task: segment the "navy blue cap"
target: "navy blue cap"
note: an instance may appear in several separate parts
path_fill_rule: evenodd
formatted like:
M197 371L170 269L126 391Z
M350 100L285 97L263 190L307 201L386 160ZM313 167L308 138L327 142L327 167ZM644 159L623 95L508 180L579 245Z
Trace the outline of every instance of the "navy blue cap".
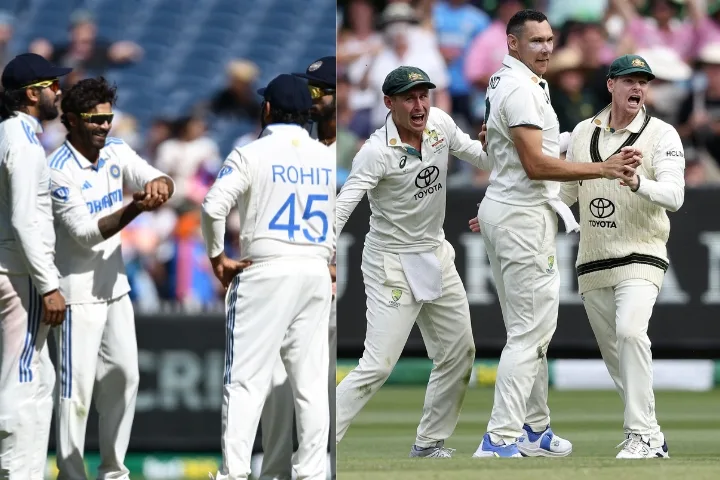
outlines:
M282 74L274 78L265 88L257 89L257 93L262 96L273 107L289 113L308 112L312 107L312 98L306 82L300 78L296 76L288 74Z
M293 75L307 79L312 83L317 83L336 87L336 56L327 56L319 59L311 64L307 69L305 73L294 73Z
M64 68L55 66L43 57L33 53L25 53L17 56L6 65L2 75L2 86L7 90L17 90L39 81L53 79L66 75L73 70L70 68Z

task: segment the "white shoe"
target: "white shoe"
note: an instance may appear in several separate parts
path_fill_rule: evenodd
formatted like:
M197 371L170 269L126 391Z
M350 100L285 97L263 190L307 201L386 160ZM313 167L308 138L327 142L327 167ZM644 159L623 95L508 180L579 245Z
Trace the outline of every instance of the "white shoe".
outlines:
M429 458L451 458L453 453L456 449L444 448L444 441L438 441L434 446L426 447L418 447L417 445L413 445L410 452L409 457L412 458L420 457Z
M529 425L523 425L523 435L518 438L518 449L523 456L530 457L564 457L569 455L572 451L572 443L554 434L549 426L542 432L533 432Z
M666 440L661 447L654 448L650 446L649 442L644 441L642 435L630 433L624 441L617 446L617 448L623 447L616 457L618 459L637 459L660 458L669 458L669 453Z

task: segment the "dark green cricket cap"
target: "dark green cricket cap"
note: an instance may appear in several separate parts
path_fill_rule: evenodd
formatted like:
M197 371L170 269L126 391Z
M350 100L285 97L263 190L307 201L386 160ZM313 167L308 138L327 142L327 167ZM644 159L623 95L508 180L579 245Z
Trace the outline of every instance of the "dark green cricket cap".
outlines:
M644 59L638 55L624 55L614 60L610 66L607 77L612 78L638 73L641 73L647 75L649 80L653 80L655 77L650 67Z
M430 81L428 75L422 70L418 68L409 66L400 66L389 73L385 79L382 88L383 93L388 96L399 94L419 85L425 85L432 89L437 87Z

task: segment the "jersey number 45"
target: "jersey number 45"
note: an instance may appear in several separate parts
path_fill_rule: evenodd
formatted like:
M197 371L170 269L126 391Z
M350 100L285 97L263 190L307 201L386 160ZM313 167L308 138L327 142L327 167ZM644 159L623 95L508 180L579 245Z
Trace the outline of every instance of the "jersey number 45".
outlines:
M328 195L312 194L307 196L305 203L305 209L301 218L308 226L307 222L314 218L318 218L322 225L321 231L319 236L314 236L315 229L311 230L304 228L300 222L296 223L296 194L292 192L271 220L268 226L268 230L277 230L286 231L290 241L295 241L295 233L301 230L305 238L309 241L315 243L320 243L326 241L329 225L328 218L324 211L317 209L313 209L313 203L317 202L328 201ZM287 223L279 223L285 220L287 216Z

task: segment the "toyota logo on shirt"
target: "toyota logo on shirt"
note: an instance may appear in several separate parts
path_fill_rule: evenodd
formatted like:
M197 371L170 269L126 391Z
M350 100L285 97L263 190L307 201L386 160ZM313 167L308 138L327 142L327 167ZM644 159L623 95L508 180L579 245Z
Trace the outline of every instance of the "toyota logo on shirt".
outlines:
M603 198L596 198L591 201L589 206L590 212L594 217L600 219L604 219L609 217L614 214L615 210L615 206L610 200Z
M439 169L435 166L429 166L420 171L417 176L415 180L415 184L418 188L423 189L429 187L435 183L439 177L440 173Z

